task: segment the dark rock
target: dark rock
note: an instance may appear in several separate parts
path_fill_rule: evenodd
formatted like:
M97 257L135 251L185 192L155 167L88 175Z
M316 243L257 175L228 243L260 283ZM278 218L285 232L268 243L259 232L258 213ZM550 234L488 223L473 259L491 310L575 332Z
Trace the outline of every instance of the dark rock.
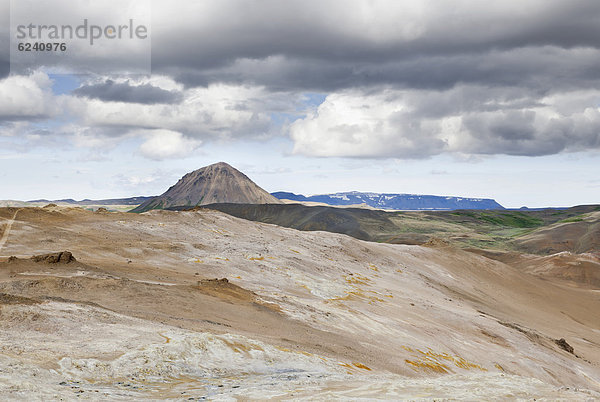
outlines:
M39 255L30 257L32 261L40 263L57 264L66 264L77 261L70 251L64 251L62 252Z
M205 279L197 281L197 285L198 287L207 286L225 286L229 284L229 280L226 278L222 278L220 279L217 278L213 279Z
M0 304L10 305L14 305L18 304L27 305L39 304L40 301L33 299L25 297L14 295L4 293L0 293Z
M560 338L562 339L555 340L555 343L562 349L568 352L569 353L574 354L574 348L570 345L567 342L564 338Z
M438 247L446 247L450 246L450 244L447 240L435 237L430 237L430 239L422 246L435 248Z

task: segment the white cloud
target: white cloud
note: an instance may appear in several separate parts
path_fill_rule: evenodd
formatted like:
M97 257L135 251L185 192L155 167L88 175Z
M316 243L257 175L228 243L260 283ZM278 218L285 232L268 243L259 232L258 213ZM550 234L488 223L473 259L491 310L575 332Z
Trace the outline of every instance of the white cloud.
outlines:
M5 122L0 125L0 136L7 137L14 137L22 133L27 131L30 127L31 123L24 121L12 121L10 122Z
M51 90L52 82L46 73L36 72L27 76L10 76L0 80L0 120L22 120L48 118L58 113L59 109Z
M600 90L575 91L541 97L526 90L511 88L488 88L480 86L458 86L449 90L382 90L375 92L348 91L329 95L317 110L290 125L290 135L294 143L294 152L303 155L325 157L360 157L371 158L394 157L407 159L427 157L443 153L478 155L504 154L509 155L547 155L556 153L600 149L600 111L598 107Z
M140 147L140 153L146 158L154 160L160 160L176 158L183 158L191 155L201 146L201 141L189 138L178 132L167 130L150 130L146 132L147 139Z
M107 135L103 130L80 126L73 124L62 126L62 134L70 137L72 144L79 148L85 148L100 152L106 152L112 150L117 147L120 141L120 138L115 138Z
M296 108L303 103L301 94L271 94L260 87L216 84L205 88L194 88L186 89L169 77L159 75L150 77L114 77L112 81L120 83L127 82L134 86L148 85L168 91L178 91L182 96L181 102L170 104L149 104L112 101L69 95L53 96L52 91L52 82L46 74L38 72L29 76L13 76L0 82L0 94L7 93L0 101L0 118L10 119L0 126L0 135L20 140L24 139L55 146L64 146L66 141L76 148L89 150L94 157L103 159L126 139L142 138L144 143L140 151L143 156L153 159L161 159L185 156L190 149L195 150L204 142L230 140L242 138L262 140L280 133L273 130L272 113L299 113ZM52 128L39 129L33 124L35 119L44 117L61 117L53 122ZM83 84L90 85L104 82L109 77L91 77ZM87 155L85 159L93 160Z
M291 124L290 134L295 143L294 153L316 156L384 157L389 156L411 158L417 158L441 152L445 144L437 135L440 123L428 119L416 120L411 118L412 108L403 92L395 91L384 91L376 94L368 95L353 91L329 95L316 111L306 117Z
M200 139L225 139L239 137L260 137L270 130L269 108L264 106L269 96L261 87L235 86L215 84L205 88L193 88L184 92L182 102L175 104L148 104L117 102L110 102L94 99L70 97L69 108L86 126L105 127L122 127L126 130L139 128L171 130L185 133L186 135ZM167 88L173 88L172 81L155 79L153 83L158 87L162 84Z

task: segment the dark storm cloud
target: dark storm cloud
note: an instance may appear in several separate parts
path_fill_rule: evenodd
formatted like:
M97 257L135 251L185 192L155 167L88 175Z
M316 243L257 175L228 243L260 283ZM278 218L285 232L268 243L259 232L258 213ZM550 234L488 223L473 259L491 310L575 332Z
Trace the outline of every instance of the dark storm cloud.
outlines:
M486 83L490 85L510 85L545 86L557 78L566 79L564 85L577 86L579 81L595 81L599 78L597 66L600 61L600 5L593 1L547 1L501 2L505 5L455 1L423 2L362 2L352 3L337 1L288 1L284 6L278 1L247 2L225 1L220 6L197 10L206 15L188 20L183 16L176 22L190 29L167 29L168 24L153 29L153 70L167 72L189 86L204 85L218 81L264 85L275 90L296 90L327 91L374 85L388 85L411 88L448 88L458 83ZM423 9L410 12L410 4Z
M107 79L105 82L91 85L84 85L74 90L73 95L98 99L105 101L110 101L134 103L148 104L171 103L179 103L183 98L182 93L175 91L169 91L148 84L140 85L131 85L127 82L119 83Z
M501 111L493 113L483 113L467 116L463 120L464 127L471 138L462 151L471 153L484 154L496 154L501 153L510 155L531 156L538 156L554 154L563 151L580 151L600 148L600 115L596 113L588 116L584 115L562 116L555 117L543 123L535 123L536 113L529 111L521 112L511 111L507 112Z
M178 80L189 86L205 86L213 82L264 85L275 91L298 91L328 92L354 88L370 88L380 86L408 89L434 89L445 90L459 84L478 84L494 87L514 86L530 88L536 91L564 90L594 86L600 82L600 50L592 49L533 48L529 47L500 52L492 50L483 54L464 54L424 57L378 63L372 62L359 62L351 63L336 61L327 62L310 59L289 59L281 56L260 60L240 60L229 66L211 70L171 69L170 73Z
M0 79L6 77L10 71L10 33L9 29L10 25L10 0L0 0Z
M0 55L0 79L1 79L7 76L10 72L10 63L8 59L3 59Z

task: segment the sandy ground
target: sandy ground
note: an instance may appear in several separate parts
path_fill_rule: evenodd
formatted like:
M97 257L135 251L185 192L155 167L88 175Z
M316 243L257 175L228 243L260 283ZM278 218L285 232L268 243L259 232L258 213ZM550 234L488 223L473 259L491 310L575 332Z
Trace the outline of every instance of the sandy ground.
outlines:
M130 399L134 398L289 399L503 399L508 398L589 399L600 398L600 292L538 277L485 257L447 247L423 247L370 243L331 233L299 231L241 220L216 212L95 213L76 208L22 208L7 231L17 209L0 208L0 230L5 242L0 250L0 391L8 399ZM29 256L69 250L78 260L67 264L34 263ZM574 349L572 354L555 342L563 337ZM18 256L19 260L8 262L8 256Z
M0 251L1 251L8 238L9 235L13 224L20 209L17 209L14 213L12 217L9 219L5 219L4 227L3 230L2 235L0 238Z

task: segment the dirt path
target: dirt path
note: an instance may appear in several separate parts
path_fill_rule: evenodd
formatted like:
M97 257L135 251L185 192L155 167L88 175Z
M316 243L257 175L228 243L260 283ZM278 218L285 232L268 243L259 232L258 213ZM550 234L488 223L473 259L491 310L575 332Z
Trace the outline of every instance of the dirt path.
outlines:
M18 213L22 209L18 209L14 214L12 218L6 223L6 226L3 233L2 238L0 238L0 249L1 251L3 247L7 240L10 233L10 231Z

